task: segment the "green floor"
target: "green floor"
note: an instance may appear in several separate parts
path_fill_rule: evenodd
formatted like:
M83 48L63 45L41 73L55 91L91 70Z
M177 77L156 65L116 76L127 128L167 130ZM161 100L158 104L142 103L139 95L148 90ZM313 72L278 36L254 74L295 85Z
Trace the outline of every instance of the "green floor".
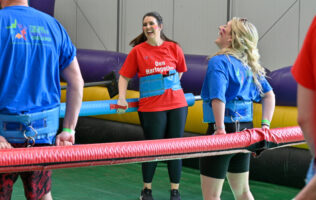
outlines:
M138 200L142 185L141 172L140 174L141 164L124 164L126 165L103 166L82 168L58 169L53 171L53 179L52 192L54 200ZM256 200L291 200L299 190L295 188L290 188L276 185L253 181L251 181L250 184L251 190ZM199 170L184 167L183 169L180 192L181 192L182 200L202 200L199 176ZM153 193L155 200L169 200L169 189L167 169L165 163L159 163L154 179L153 186ZM13 200L21 200L25 199L23 193L22 184L20 178L14 187ZM221 200L228 200L233 199L233 197L228 184L225 182Z

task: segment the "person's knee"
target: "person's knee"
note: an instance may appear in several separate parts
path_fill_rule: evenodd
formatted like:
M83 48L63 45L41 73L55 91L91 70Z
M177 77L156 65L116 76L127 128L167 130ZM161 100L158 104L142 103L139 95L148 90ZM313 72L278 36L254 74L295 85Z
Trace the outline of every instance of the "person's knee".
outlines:
M224 179L218 179L206 176L205 176L201 174L201 184L204 200L220 200L220 197L222 192L222 188L224 181Z
M203 196L205 197L202 199L207 200L220 200L220 196L216 195L211 195L207 196Z
M236 200L247 200L251 199L252 195L249 187L247 184L241 185L239 185L235 184L235 185L230 183L230 186L233 192L234 196Z
M236 194L237 193L234 193L235 199L238 200L254 200L254 198L250 190L245 190L241 192Z

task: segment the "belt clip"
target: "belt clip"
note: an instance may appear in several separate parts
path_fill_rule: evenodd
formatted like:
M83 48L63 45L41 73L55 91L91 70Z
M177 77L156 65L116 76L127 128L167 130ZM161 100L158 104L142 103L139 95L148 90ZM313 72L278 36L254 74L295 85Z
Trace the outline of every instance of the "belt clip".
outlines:
M33 147L35 144L35 137L37 136L37 132L30 124L23 132L23 134L26 140L26 147ZM34 134L33 136L28 136L26 135L26 131L28 128L35 133Z
M234 120L232 115L231 118L232 122L236 123L235 124L235 132L239 132L240 130L240 121L238 120ZM240 120L242 118L242 114L241 116L238 112L234 112L238 115L239 115Z

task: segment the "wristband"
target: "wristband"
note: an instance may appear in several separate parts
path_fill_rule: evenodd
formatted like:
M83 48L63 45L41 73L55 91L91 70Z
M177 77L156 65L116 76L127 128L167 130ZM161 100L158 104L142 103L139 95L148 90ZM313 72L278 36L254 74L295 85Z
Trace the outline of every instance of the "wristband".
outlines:
M221 126L216 126L216 124L214 124L214 130L216 131L222 129L220 130L225 130L225 125Z
M67 128L63 128L63 130L61 131L67 132L71 134L75 134L75 131L71 129Z
M270 121L266 119L263 119L261 122L262 126L263 124L269 126L270 126Z
M261 123L261 126L266 126L270 128L270 125L263 123Z

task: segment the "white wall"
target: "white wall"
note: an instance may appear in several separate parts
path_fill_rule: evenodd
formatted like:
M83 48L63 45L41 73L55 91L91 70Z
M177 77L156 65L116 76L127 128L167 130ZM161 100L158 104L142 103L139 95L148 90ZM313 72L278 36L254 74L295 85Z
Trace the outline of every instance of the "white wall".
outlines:
M314 0L301 0L300 3L300 7L301 7L299 15L300 20L299 29L299 36L300 48L302 44L309 26L310 26L312 20L316 13L316 1Z
M128 53L131 48L128 44L134 38L142 31L142 17L146 12L153 11L158 11L162 16L164 20L164 31L167 36L179 42L183 49L184 53L189 54L209 55L215 53L217 49L213 42L217 37L219 25L226 23L227 15L245 17L257 27L260 37L259 48L261 55L261 63L270 70L274 70L286 66L292 65L298 53L308 28L316 12L316 0L158 0L56 0L55 13L55 17L65 26L77 48L98 49L103 50L118 51Z
M261 55L261 61L264 66L270 69L291 65L292 64L298 52L298 25L299 3L294 3L300 1L292 0L277 0L279 1L271 0L258 1L248 0L236 0L233 4L233 16L244 16L256 26L260 36L259 47L259 51Z
M175 0L174 19L174 40L178 41L183 49L184 53L193 54L197 54L208 55L212 54L218 50L216 46L213 41L218 37L218 26L226 23L227 19L227 1L223 0L194 0L196 1L188 0Z
M258 30L260 37L259 48L261 55L261 63L269 69L277 69L285 66L289 66L293 64L299 51L309 25L316 11L316 1L310 0L260 0L234 0L233 2L232 11L234 16L241 16L245 17L255 24Z
M111 50L115 51L117 44L117 0L88 0L90 1L82 0L56 0L55 9L55 17L64 25L71 37L77 48L93 49L106 50Z

